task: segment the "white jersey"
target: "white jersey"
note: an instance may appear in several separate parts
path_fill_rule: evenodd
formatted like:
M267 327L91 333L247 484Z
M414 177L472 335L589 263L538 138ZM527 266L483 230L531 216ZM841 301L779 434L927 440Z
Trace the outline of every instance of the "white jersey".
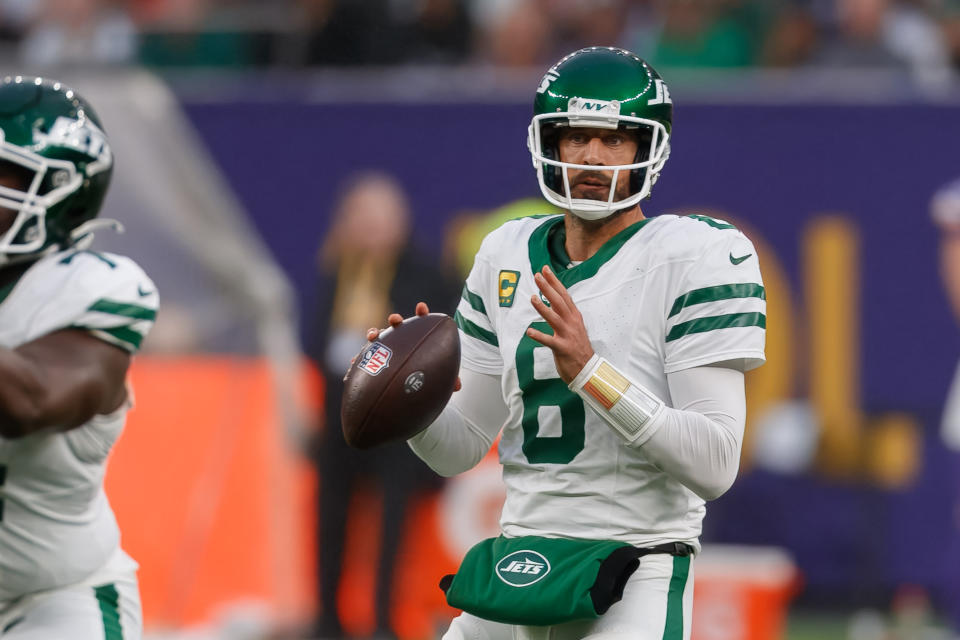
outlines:
M462 366L476 372L501 375L503 395L509 412L498 447L507 493L500 524L507 536L532 535L621 540L643 546L679 540L697 544L705 508L703 499L649 462L641 448L626 447L610 427L559 378L551 350L525 335L528 326L552 334L529 300L538 293L532 274L548 263L569 291L583 317L594 351L672 406L666 375L675 371L734 359L744 371L764 362L765 298L755 249L746 236L727 223L703 216L680 217L665 215L638 222L613 237L589 259L574 266L556 264L549 247L558 240L550 231L563 226L562 215L510 221L487 236L478 252L456 315L461 331Z
M87 423L69 431L45 430L17 439L0 439L0 602L38 591L80 582L105 565L119 547L119 529L102 487L108 453L123 429L129 401L112 414L96 416ZM134 354L154 322L159 300L154 284L132 260L119 255L69 249L43 258L28 269L0 302L0 346L11 349L55 331L68 328L80 329Z

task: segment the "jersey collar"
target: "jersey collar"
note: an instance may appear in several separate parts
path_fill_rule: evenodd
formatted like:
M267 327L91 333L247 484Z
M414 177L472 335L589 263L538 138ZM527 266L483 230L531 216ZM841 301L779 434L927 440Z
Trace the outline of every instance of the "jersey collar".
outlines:
M528 244L531 267L534 273L541 271L544 266L549 264L564 286L568 288L580 281L593 277L603 265L613 257L625 243L644 227L652 218L647 218L631 225L622 230L602 245L593 256L577 265L568 268L569 258L563 246L561 231L552 232L557 225L563 228L563 215L547 219L534 230L530 237ZM559 237L559 249L555 248Z

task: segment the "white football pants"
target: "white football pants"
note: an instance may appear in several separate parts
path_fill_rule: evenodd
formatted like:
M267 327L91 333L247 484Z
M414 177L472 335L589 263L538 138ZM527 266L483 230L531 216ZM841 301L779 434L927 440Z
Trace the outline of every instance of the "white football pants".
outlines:
M453 620L442 640L689 640L692 616L693 590L693 557L675 557L664 554L652 554L642 558L638 569L627 582L622 599L597 619L576 621L549 626L516 626L483 620L465 612Z
M0 640L142 640L142 617L136 573L137 564L122 551L118 552L105 567L81 583L31 594L10 602L0 602Z

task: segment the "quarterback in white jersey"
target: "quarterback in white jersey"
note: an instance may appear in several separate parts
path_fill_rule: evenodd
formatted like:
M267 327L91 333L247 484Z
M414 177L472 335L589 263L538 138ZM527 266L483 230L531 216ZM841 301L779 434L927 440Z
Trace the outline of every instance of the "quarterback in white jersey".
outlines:
M673 107L666 84L647 63L621 48L593 47L569 54L548 71L537 90L528 141L543 195L567 214L510 221L489 235L478 252L456 315L461 331L461 387L435 422L408 443L438 473L451 476L477 464L499 433L499 455L508 492L501 519L503 535L489 549L520 548L495 564L463 562L470 577L482 576L479 592L496 595L455 618L445 639L490 638L685 640L690 637L694 564L706 502L728 490L737 475L745 417L744 372L764 362L765 296L754 247L742 233L724 221L702 216L645 218L640 209L668 156ZM512 606L511 597L527 598L533 583L547 585L550 565L536 561L536 546L593 549L616 543L643 559L620 575L619 592L588 615L550 618L551 598L535 617ZM516 573L534 573L536 578L516 579ZM393 326L403 319L395 313L388 320Z
M112 172L112 155L98 118L88 104L69 88L43 79L16 77L0 82L0 395L0 639L5 640L115 640L140 638L142 626L135 563L121 550L119 529L102 487L107 458L122 430L131 401L125 380L130 361L154 322L159 302L155 285L130 258L87 250L93 227L106 221L96 220Z

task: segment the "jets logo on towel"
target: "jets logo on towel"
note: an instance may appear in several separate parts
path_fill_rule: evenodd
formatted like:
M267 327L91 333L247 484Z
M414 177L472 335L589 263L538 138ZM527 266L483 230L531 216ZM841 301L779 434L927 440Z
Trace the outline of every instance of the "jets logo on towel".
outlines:
M498 562L495 569L498 576L506 584L516 587L524 587L536 583L547 575L550 570L549 561L540 553L530 550L520 550L507 555Z

